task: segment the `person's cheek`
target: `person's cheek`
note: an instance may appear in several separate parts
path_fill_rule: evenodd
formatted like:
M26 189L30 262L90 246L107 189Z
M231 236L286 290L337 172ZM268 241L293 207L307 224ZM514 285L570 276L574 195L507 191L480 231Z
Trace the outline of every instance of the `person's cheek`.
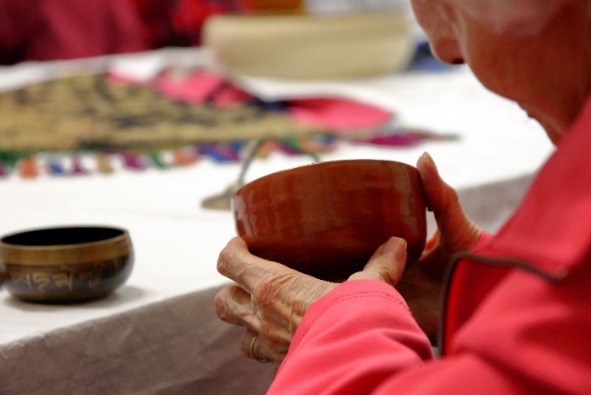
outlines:
M419 24L425 31L428 35L431 28L429 22L429 17L427 12L428 6L425 0L412 0L411 3L414 15L416 19Z
M429 41L432 52L441 61L452 64L460 64L464 62L456 36L456 31L454 13L447 3L443 1L412 0L412 5L417 21L424 31Z

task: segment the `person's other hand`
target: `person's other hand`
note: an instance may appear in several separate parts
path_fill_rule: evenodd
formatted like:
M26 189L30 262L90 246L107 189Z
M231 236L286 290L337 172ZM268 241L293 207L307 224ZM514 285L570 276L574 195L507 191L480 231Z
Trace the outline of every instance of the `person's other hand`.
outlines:
M218 317L227 322L247 328L242 338L242 349L246 356L265 362L269 361L279 365L286 355L293 336L308 307L339 284L320 280L289 268L276 262L265 260L250 254L244 241L238 237L231 240L220 254L218 261L218 272L236 282L222 289L216 296L215 304ZM406 242L398 238L391 238L376 251L362 271L352 275L348 280L373 279L385 281L392 285L396 285L403 273L406 261Z
M421 258L416 263L409 267L396 287L406 300L416 320L432 341L435 341L441 317L441 301L443 281L450 257L456 253L470 249L479 239L481 232L476 226L464 213L460 205L456 191L441 179L435 164L430 156L426 152L418 159L417 166L420 173L428 209L433 212L438 228L434 235L428 242Z

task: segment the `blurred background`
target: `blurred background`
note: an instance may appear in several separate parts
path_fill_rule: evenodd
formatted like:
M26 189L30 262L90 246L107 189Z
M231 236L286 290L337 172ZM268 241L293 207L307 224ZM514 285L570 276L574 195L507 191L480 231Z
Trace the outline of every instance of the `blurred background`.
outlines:
M202 26L210 16L224 14L281 13L327 14L366 11L375 11L408 9L408 0L0 0L0 64L8 65L28 60L50 60L79 58L111 54L143 51L166 47L185 47L202 45Z
M106 299L82 305L34 305L19 301L0 288L0 356L9 363L0 364L0 394L71 393L262 394L273 374L272 365L247 361L240 353L238 329L218 321L213 308L211 288L228 282L215 268L219 252L236 232L229 203L231 194L244 183L273 172L324 160L385 159L414 164L424 151L431 153L443 178L456 189L466 213L483 229L493 233L510 215L538 168L554 149L537 123L530 121L518 106L487 91L465 65L449 67L434 59L412 15L408 0L0 0L0 236L32 228L87 224L114 226L130 230L137 262L127 283ZM33 277L24 282L30 287L46 287L46 282ZM434 219L428 216L429 234L435 230Z

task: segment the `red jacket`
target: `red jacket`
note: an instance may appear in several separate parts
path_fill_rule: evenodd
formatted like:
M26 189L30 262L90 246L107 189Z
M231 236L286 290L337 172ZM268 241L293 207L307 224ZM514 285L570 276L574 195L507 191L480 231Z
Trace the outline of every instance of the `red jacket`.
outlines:
M353 281L344 283L312 305L298 328L289 351L269 392L273 394L449 394L531 394L550 393L591 394L591 171L588 160L591 153L591 99L582 114L538 175L518 209L496 236L483 237L471 252L455 259L452 265L445 300L441 358L433 358L428 340L417 326L402 297L392 287L377 281Z
M43 61L47 60L80 58L110 54L143 51L166 46L191 46L200 44L202 26L209 15L230 12L232 5L239 4L238 0L219 0L215 1L197 0L0 0L0 64L11 64L33 60Z

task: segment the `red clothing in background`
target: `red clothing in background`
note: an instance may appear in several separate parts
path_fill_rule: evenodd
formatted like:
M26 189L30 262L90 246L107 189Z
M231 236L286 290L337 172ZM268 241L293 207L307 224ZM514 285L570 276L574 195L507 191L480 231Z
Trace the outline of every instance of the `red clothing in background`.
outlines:
M496 236L484 236L472 251L459 259L453 267L444 309L443 354L440 360L432 357L429 341L417 326L403 299L394 288L377 281L353 281L344 283L315 303L306 314L296 333L288 354L280 368L269 394L299 394L533 394L550 393L591 394L591 179L588 156L591 151L591 99L582 115L536 178L519 208Z
M243 11L242 2L230 0L124 0L131 4L144 28L144 33L151 49L170 46L193 46L201 44L201 29L207 18L211 15Z
M191 46L200 44L201 30L203 23L209 15L237 10L233 8L234 1L229 0L19 0L0 0L0 64L12 64L27 60L46 60L79 58L110 54L143 51L168 46Z
M147 45L140 22L128 2L116 0L0 0L0 64L10 64L25 60L39 60L66 59L95 56L113 53L132 52L146 49Z

